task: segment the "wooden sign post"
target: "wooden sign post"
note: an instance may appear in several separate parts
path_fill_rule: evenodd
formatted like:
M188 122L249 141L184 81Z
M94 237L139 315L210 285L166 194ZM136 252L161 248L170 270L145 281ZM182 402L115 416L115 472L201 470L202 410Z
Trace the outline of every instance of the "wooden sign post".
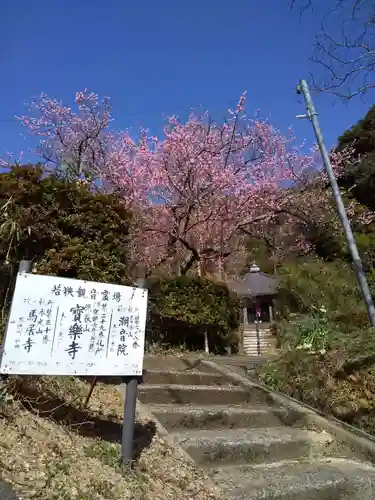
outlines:
M121 448L121 457L123 465L127 467L131 467L133 458L133 451L134 433L136 414L136 406L138 387L138 383L142 380L142 376L128 376L123 378L126 386L125 392L124 415ZM137 286L140 288L144 288L145 281L140 278L137 282Z

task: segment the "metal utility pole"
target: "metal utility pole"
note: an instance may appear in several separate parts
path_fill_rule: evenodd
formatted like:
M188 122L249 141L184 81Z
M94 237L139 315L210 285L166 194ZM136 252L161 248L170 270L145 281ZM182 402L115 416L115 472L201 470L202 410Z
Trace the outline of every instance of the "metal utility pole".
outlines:
M312 122L317 141L320 149L326 170L331 186L338 213L342 224L349 249L352 259L353 266L355 271L359 286L366 304L370 321L372 327L375 327L375 307L365 274L362 263L351 227L349 222L339 188L333 171L328 152L326 148L313 102L309 90L307 82L302 79L297 87L297 93L304 96L306 104L307 114L297 116L297 118L307 118Z

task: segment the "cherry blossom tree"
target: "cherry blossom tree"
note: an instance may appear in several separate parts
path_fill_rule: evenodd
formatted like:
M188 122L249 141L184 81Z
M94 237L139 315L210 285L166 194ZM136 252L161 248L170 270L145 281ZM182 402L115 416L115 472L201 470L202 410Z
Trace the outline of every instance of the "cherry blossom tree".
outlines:
M303 254L311 251L311 242L303 236L313 227L324 228L328 223L334 232L341 233L341 227L333 204L327 176L322 167L317 147L304 154L304 145L296 147L296 140L291 131L286 138L268 123L258 119L248 119L244 109L245 96L242 96L236 110L230 112L230 118L223 124L212 123L207 115L192 115L185 124L173 117L167 123L162 142L155 141L153 149L150 207L148 225L143 233L144 237L156 244L148 246L151 267L170 261L176 265L175 272L184 273L195 266L199 275L205 263L211 263L220 277L235 270L230 265L236 260L244 261L245 238L254 237L268 242L278 254L285 251ZM338 175L352 156L352 152L348 149L339 153L332 152L331 158L335 170ZM358 204L351 201L347 208L350 217L367 225L373 218L372 214L358 211Z
M303 146L297 146L292 132L286 137L265 120L247 117L245 110L245 93L241 97L235 110L229 110L228 117L223 123L215 123L207 113L193 113L185 123L174 116L168 117L162 138L152 137L143 129L135 141L128 132L114 131L111 126L112 118L109 99L100 100L96 94L85 91L76 94L76 112L44 94L31 103L29 115L20 117L21 123L33 134L40 138L35 151L48 167L82 178L96 189L119 192L134 215L135 222L132 236L134 261L147 275L161 267L166 271L182 274L194 269L200 274L208 262L218 269L220 276L229 271L228 262L238 259L244 248L244 242L249 236L273 240L276 247L275 227L282 228L277 233L301 249L307 244L294 229L296 225L307 224L313 216L322 225L331 215L327 182L314 150L305 154ZM345 160L345 152L333 159L338 169Z
M97 94L85 92L77 92L75 98L76 112L70 107L65 106L58 100L50 97L43 93L28 105L30 115L17 117L30 133L39 136L40 140L34 151L45 165L54 169L66 169L73 175L77 176L90 172L90 176L106 165L108 152L111 148L110 137L107 131L112 118L109 99L99 100Z
M144 241L148 241L149 268L172 260L178 273L185 273L194 266L198 265L198 274L204 262L213 261L222 275L224 263L244 248L244 238L250 236L264 237L268 227L275 224L276 217L283 214L294 220L302 221L304 217L300 210L291 211L295 195L286 186L297 182L301 183L310 174L316 171L316 156L303 154L295 145L295 139L291 133L287 139L265 121L247 118L244 108L245 96L243 94L237 107L223 124L213 123L207 114L199 115L193 114L185 124L174 117L169 118L162 141L154 141L152 149L152 174L150 178L149 217L143 233Z
M141 132L138 144L126 133L110 130L110 125L113 120L110 102L109 98L99 99L98 95L86 90L82 92L77 92L75 98L76 109L65 106L58 100L43 93L28 104L29 114L17 117L28 132L38 138L37 147L33 150L47 170L53 170L71 178L80 178L98 189L115 190L120 191L128 205L141 198L146 185L147 163L147 148L144 143L145 139L145 134Z

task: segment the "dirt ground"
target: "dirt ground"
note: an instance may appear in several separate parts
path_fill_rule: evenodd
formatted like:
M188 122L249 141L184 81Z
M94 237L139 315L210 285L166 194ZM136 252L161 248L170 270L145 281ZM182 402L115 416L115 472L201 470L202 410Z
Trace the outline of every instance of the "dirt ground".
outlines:
M121 421L123 412L123 398L117 386L101 383L96 386L87 410L82 405L90 388L89 383L72 377L13 377L7 380L6 388L0 390L0 464L2 477L11 484L22 500L38 499L43 500L152 500L217 500L222 497L199 469L178 454L158 433L154 421L138 412L135 436L135 464L132 471L127 471L122 468L119 460L120 456Z

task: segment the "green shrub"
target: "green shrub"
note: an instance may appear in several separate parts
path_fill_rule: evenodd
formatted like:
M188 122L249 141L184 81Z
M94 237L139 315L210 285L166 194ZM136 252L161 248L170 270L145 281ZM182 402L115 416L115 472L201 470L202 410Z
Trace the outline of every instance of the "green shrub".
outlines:
M167 279L151 279L148 284L149 292L149 317L147 339L149 343L158 343L179 346L183 345L191 349L202 349L204 345L204 332L208 337L210 350L216 352L222 352L226 346L235 346L238 342L236 331L239 325L239 298L230 292L225 284L193 277L183 276L177 278Z
M324 309L314 311L311 315L291 315L288 320L280 323L279 328L279 337L283 345L296 350L302 349L312 353L319 352L323 353L330 348L334 342L340 335L340 330L337 324L330 319Z
M366 308L360 294L354 273L350 267L342 261L327 262L320 259L310 259L304 262L297 262L284 265L280 268L279 277L278 310L282 318L288 318L290 313L305 314L313 314L320 309L326 309L329 320L336 321L341 325L352 324L357 327L368 326L368 320Z
M129 276L128 252L131 215L118 197L93 192L78 182L64 180L53 175L46 175L41 167L27 166L15 166L7 172L0 174L0 302L1 306L0 323L5 321L11 298L16 274L20 260L25 259L33 261L38 273L87 280L126 284Z
M282 319L278 324L278 334L284 349L278 359L264 365L258 372L259 377L268 385L326 413L371 432L375 433L375 341L374 329L370 328L366 308L358 289L354 273L343 261L328 262L316 259L284 266L280 280L280 306Z

